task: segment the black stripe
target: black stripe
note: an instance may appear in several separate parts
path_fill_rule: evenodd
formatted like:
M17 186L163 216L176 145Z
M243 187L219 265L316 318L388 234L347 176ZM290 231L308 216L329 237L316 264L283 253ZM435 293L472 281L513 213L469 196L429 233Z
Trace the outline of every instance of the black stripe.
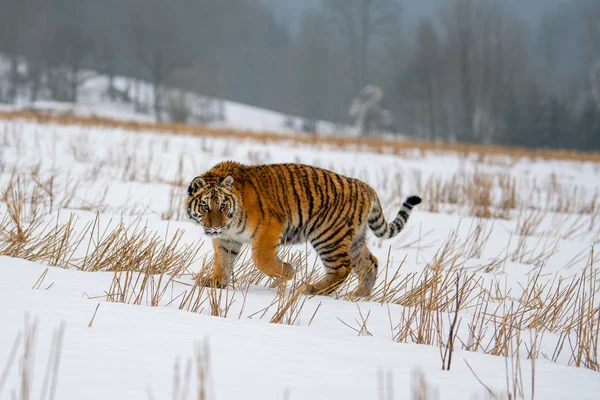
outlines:
M233 250L233 248L230 248L223 245L221 245L221 248L226 252L231 254L232 255L236 256L240 253L237 251Z
M367 222L371 225L380 220L382 216L381 212L380 212L373 218L368 218Z
M302 181L304 185L308 202L307 219L310 219L313 213L314 204L314 200L313 189L308 175L308 171L306 167L299 169L302 175Z
M307 166L302 169L308 200L308 205L307 220L303 230L303 234L306 238L307 232L311 232L313 228L311 221L314 221L314 216L315 209L314 205L315 199L315 195L317 192L318 186L317 182L313 181L312 176L312 168Z
M273 196L278 204L280 210L285 210L285 206L282 202L282 197L278 195L277 188L279 188L281 185L277 176L277 175L268 170L261 176L268 181L268 186L269 190L273 192Z
M252 187L256 194L256 197L258 201L258 205L261 216L263 218L265 217L265 213L264 211L262 202L260 192L252 180L247 180L248 184Z
M244 219L240 229L237 233L238 235L243 233L246 229L248 218L248 213L242 210Z
M299 186L301 186L305 194L308 201L308 207L306 211L306 223L312 215L313 211L314 201L313 194L313 190L310 184L310 180L308 178L308 172L306 167L300 168L296 166L296 170L298 174L298 178Z
M319 236L319 237L313 240L311 244L319 254L322 249L321 246L327 244L338 234L340 234L340 232L332 231L327 231L323 233Z
M333 188L333 182L328 175L324 175L324 179L326 183L326 190L325 194L326 206L324 214L321 223L323 226L328 227L333 219L339 215L339 209L337 206L338 200L338 196L335 196ZM331 202L330 193L333 194L333 203ZM330 184L331 182L332 190L329 190Z
M314 219L312 224L311 233L325 225L325 220L329 215L332 209L331 205L329 204L328 189L328 182L322 169L317 168L313 168L312 171L314 175L315 179L315 187L317 188L320 201L320 204L317 218Z
M250 236L251 240L252 239L255 237L256 233L258 230L259 225L257 223L257 225L254 230Z
M200 199L197 197L192 200L193 205L192 208L192 209L194 212L199 213L198 207L199 209Z
M322 200L325 207L331 206L329 194L331 191L329 186L330 182L326 173L322 170L317 170L320 175L321 178L324 185L323 192Z
M322 257L324 256L322 256L320 257L323 262L326 263L333 263L338 260L340 259L341 255L339 254L332 254L334 255Z
M329 265L325 265L324 264L325 268L331 269L336 271L344 267L346 267L349 265L347 264L339 264L341 265L333 266Z
M298 188L296 190L296 176L295 178L296 171L294 171L295 166L289 165L291 164L286 164L286 169L288 170L291 182L292 193L296 200L298 223L295 227L297 229L302 227L304 218L303 217L303 211L301 195L303 194L304 190L302 190L302 185L298 184Z
M337 236L335 235L341 234L343 239L345 235L344 233L339 231L339 230L332 229L324 232L317 238L311 242L313 246L318 252L320 249L321 245L325 244L332 240Z
M340 251L340 243L347 238L345 236L335 241L327 244L319 250L317 250L318 253L320 258L326 257L331 254ZM337 255L340 256L340 254Z
M339 207L334 207L340 211L336 217L336 219L340 219L348 213L343 213L348 210L345 207L347 200L344 190L346 186L344 181L340 175L335 173L331 173L330 176L332 180L334 191L333 189L333 194L335 198L336 206L339 202ZM336 187L335 182L338 182Z
M285 186L288 186L288 180L286 179L286 175L284 167L281 164L273 166L276 172L275 176L279 183L278 187L283 197L283 203L282 210L285 214L288 222L288 224L293 224L292 214L291 212L290 201L288 195L288 191ZM275 195L277 196L277 192Z
M355 204L357 205L356 210L355 210L359 220L359 224L362 225L363 221L362 218L364 218L363 215L365 203L365 198L364 191L360 191L361 187L358 186L358 183L355 183L357 192Z
M348 235L347 232L342 232L338 230L332 230L332 234L330 234L327 238L318 241L318 244L313 241L312 245L321 257L322 254L328 254L332 251L338 248L341 242L346 239ZM339 233L341 236L334 240ZM322 239L322 236L319 238L317 239Z
M346 218L349 220L349 225L354 225L355 214L357 210L356 206L357 202L357 198L356 191L355 187L352 181L346 179L348 187L348 204L347 206L348 214Z
M339 187L342 193L343 193L343 189L344 189L348 182L348 179L339 174L335 173L333 173L333 175L336 179L339 185Z
M396 232L398 228L396 225L392 224L387 235L385 235L389 238L393 237L397 232Z
M328 215L330 211L330 209L325 209L318 214L316 218L313 219L311 226L311 233L322 227L324 225L324 221L325 219Z
M316 194L319 196L320 201L320 205L321 207L324 203L324 197L322 183L320 181L318 172L316 168L311 167L310 171L313 179L312 179L315 186L315 190L319 193Z
M404 211L399 211L398 214L398 216L402 217L405 221L408 220L409 216L409 214Z
M375 225L377 226L370 225L370 227L374 232L378 231L383 228L386 224L385 220L383 218L380 223L381 224Z

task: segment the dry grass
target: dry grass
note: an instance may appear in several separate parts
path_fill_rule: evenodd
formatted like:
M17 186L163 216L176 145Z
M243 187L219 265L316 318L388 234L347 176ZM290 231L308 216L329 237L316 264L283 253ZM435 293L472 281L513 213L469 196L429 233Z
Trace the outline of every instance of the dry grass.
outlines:
M207 400L214 397L211 380L211 363L210 348L208 339L204 339L203 343L199 343L195 344L195 355L194 360L188 358L183 372L180 360L176 360L174 368L172 400L184 400L190 398L190 392L195 394L191 398L198 400ZM192 372L195 377L195 388L190 387L194 380L192 377ZM193 371L193 361L195 361L195 371ZM153 399L150 393L148 399Z
M167 272L174 277L184 274L196 259L202 243L181 244L183 230L178 230L164 238L143 225L140 219L129 225L121 220L118 224L109 223L102 231L99 213L91 222L78 229L75 214L71 214L65 222L60 222L58 214L55 220L49 219L40 211L43 200L35 185L30 192L19 179L10 182L8 186L1 194L7 210L0 222L0 255L20 258L49 265L88 271L144 271L148 276Z
M405 140L391 140L380 138L354 138L335 136L296 135L290 136L267 132L262 133L210 128L203 126L193 126L182 124L171 124L149 123L130 121L123 121L100 117L78 117L70 115L49 112L33 111L1 111L0 118L7 120L23 120L46 124L93 126L105 128L162 133L191 135L195 136L229 138L244 140L251 140L263 143L289 143L327 146L329 148L341 148L392 154L414 154L421 155L425 152L452 152L467 156L472 156L477 160L485 160L496 161L505 157L512 159L546 159L600 162L600 153L594 152L583 152L568 150L538 149L510 148L499 146L489 146L461 143L416 142Z
M432 175L425 183L420 190L424 199L424 209L430 212L438 212L453 213L459 211L463 214L481 218L510 219L514 217L516 212L522 215L525 210L532 210L538 213L529 213L529 224L540 223L546 213L569 213L590 216L593 222L597 217L598 211L598 193L589 194L584 185L558 183L557 175L551 174L547 183L541 186L534 180L518 180L505 172L483 172L475 170L471 172L461 171L449 176L442 176Z
M525 392L525 380L522 367L520 351L522 346L519 334L515 339L510 341L509 347L510 349L510 355L505 357L505 379L506 385L504 391L499 393L494 391L479 378L474 370L465 358L464 360L467 366L477 380L485 389L489 399L508 400L516 400L535 399L535 393L536 357L539 350L538 335L530 339L531 345L528 357L531 366L530 395L526 397Z
M54 400L56 396L62 349L65 327L64 323L54 330L51 340L50 350L39 397L35 397L33 391L34 371L38 365L38 361L36 361L36 348L38 337L38 322L35 318L32 322L27 314L26 316L23 330L18 332L13 343L12 348L5 366L0 376L0 396L6 384L11 370L16 364L18 368L18 388L11 388L12 398L18 398L22 400L30 400L35 398ZM22 343L22 351L20 357L18 355Z

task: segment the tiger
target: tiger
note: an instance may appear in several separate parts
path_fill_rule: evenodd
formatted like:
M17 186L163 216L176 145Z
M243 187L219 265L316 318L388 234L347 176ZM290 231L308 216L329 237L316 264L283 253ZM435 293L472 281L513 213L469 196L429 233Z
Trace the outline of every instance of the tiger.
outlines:
M315 283L306 283L304 293L311 295L330 295L343 283L351 271L357 276L359 284L352 294L366 297L372 292L377 276L379 260L368 250L366 243L367 226L379 239L391 239L403 230L414 207L421 203L421 198L414 195L406 198L392 222L386 222L380 201L374 189L364 182L318 167L297 163L246 165L233 161L225 161L217 164L203 174L194 178L189 185L184 203L187 214L191 220L202 225L205 234L212 239L214 254L214 268L212 274L203 281L206 286L225 288L230 281L233 265L244 244L250 244L252 260L256 268L268 276L289 281L294 275L294 267L278 258L278 246L310 242L325 268L325 275Z

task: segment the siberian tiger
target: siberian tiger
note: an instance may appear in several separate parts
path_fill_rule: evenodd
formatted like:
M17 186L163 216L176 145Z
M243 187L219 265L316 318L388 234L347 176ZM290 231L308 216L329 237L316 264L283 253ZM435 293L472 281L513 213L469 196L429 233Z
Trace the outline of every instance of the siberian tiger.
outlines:
M386 222L376 191L364 182L323 169L295 163L247 166L229 160L218 164L192 180L184 206L190 218L203 226L205 234L212 238L214 253L214 272L205 284L224 288L229 281L233 265L244 243L249 243L252 251L252 259L256 267L268 276L288 280L294 276L294 268L277 257L278 246L309 241L318 254L324 266L326 274L320 281L306 286L306 294L330 294L346 279L351 270L357 275L359 284L354 294L360 296L370 295L377 276L378 260L366 247L366 231L367 225L377 237L385 239L394 237L403 229L413 208L422 201L418 196L407 197L392 223Z

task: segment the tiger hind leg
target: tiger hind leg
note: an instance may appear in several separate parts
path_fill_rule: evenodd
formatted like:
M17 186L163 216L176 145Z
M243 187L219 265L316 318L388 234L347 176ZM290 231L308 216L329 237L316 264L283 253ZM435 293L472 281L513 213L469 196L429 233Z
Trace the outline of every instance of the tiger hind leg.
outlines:
M362 297L368 296L371 294L372 290L375 285L378 271L378 259L371 253L367 247L364 236L352 242L351 253L351 261L353 268L353 273L358 277L358 285L352 293L353 296Z
M306 285L305 294L320 294L327 295L332 293L345 281L351 270L350 253L350 246L351 242L349 237L344 237L339 241L334 237L324 243L320 242L318 238L312 243L319 256L325 269L325 276L314 284ZM326 236L326 233L320 236Z

